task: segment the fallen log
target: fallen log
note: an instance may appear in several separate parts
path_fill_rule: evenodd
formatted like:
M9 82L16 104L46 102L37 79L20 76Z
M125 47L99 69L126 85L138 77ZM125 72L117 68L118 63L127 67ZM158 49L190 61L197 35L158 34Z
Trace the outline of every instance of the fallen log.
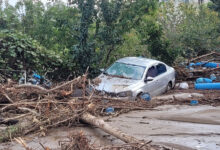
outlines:
M136 137L133 137L125 133L124 133L120 130L114 127L113 127L107 123L102 119L94 116L88 113L84 113L81 117L82 120L101 129L107 133L108 133L112 135L125 142L126 143L141 143L139 144L143 143L144 145L144 142L135 138Z

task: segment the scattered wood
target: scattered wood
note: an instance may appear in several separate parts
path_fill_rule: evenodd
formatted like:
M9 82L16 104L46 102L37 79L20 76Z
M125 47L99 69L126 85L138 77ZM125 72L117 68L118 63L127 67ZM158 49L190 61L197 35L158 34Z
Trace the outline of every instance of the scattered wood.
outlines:
M143 143L143 142L139 140L134 137L129 135L114 127L113 127L104 121L103 119L99 118L96 117L88 113L84 113L81 117L82 120L101 129L106 132L118 138L126 143Z
M204 60L202 61L207 61L211 59L213 61L220 61L220 53L213 51L213 52L199 56L195 58L192 58L190 61L190 62L194 62Z
M194 66L190 68L188 68L186 67L190 64L189 63L204 62L213 62L220 63L220 53L218 52L212 52L210 53L190 59L188 63L186 64L184 65L180 65L176 64L174 67L176 71L177 75L177 81L193 81L197 78L201 77L205 77L209 78L211 74L215 74L216 76L220 76L220 71L219 67L215 68L205 68L201 65L202 66Z
M175 104L182 103L189 104L189 99L195 98L206 99L206 102L212 103L213 101L217 101L216 97L212 97L210 93L208 98L204 95L196 93L190 93L172 94L153 98L150 102L142 100L134 101L104 96L95 95L93 91L91 95L86 95L86 84L90 83L86 79L85 75L56 86L51 89L47 89L33 85L24 85L10 84L0 85L0 98L7 98L6 102L0 104L1 117L3 121L18 120L21 122L25 120L27 123L23 126L21 126L22 131L4 139L5 142L7 138L9 139L15 137L23 136L32 133L46 134L48 129L62 126L77 125L81 123L80 120L81 120L95 126L127 143L129 143L123 147L142 149L141 146L149 148L150 147L149 141L143 141L138 139L123 132L118 129L113 127L100 118L101 116L110 115L116 115L133 110L151 110L158 106L166 104ZM72 94L77 89L84 91L80 97L73 97ZM114 107L115 111L111 114L104 111L109 107ZM102 147L102 149L121 148L119 145L114 147ZM19 141L22 145L21 139L16 141ZM11 117L7 117L9 113ZM75 145L73 142L71 147Z

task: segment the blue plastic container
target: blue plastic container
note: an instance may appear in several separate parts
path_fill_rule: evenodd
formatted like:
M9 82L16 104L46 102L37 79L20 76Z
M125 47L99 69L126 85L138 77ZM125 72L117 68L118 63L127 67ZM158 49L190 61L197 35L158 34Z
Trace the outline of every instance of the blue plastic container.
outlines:
M35 73L34 72L33 77L37 79L41 79L41 76Z
M191 100L190 103L192 106L197 105L198 105L198 100Z
M220 90L220 83L196 83L195 85L195 89L200 90Z
M150 95L148 94L143 94L139 97L141 97L141 99L148 101L152 100L151 99Z
M190 67L195 66L195 63L190 63L189 65Z
M197 78L196 81L196 83L212 83L212 80L208 78Z
M219 63L209 62L207 63L206 64L205 62L204 67L211 68L216 68L220 66L220 64Z
M114 112L114 108L113 107L110 107L106 108L105 112L108 113L113 113Z
M195 63L195 66L200 66L204 64L204 62L199 62Z

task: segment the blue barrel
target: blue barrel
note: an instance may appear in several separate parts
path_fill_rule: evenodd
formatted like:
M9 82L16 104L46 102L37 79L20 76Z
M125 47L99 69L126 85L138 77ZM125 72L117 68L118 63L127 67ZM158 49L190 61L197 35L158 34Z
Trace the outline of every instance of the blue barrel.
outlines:
M105 112L108 113L113 113L114 112L114 108L113 107L110 107L106 108Z
M192 106L197 105L198 105L198 100L191 100L190 103Z
M151 98L149 94L145 93L146 94L143 94L139 97L144 100L149 101L151 100Z
M200 90L207 90L205 89L210 90L220 90L220 83L196 83L195 85L195 89Z
M195 63L195 66L200 66L204 64L204 62L199 62Z
M191 63L190 62L189 67L191 67L195 66L195 63Z
M204 63L204 67L211 68L218 68L220 64L218 63L213 62L209 62L205 64Z
M196 83L212 83L212 80L208 78L197 78L196 81Z

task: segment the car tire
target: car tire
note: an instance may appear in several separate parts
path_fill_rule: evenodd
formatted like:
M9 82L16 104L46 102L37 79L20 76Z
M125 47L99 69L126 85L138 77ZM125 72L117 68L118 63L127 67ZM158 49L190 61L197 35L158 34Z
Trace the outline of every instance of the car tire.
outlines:
M144 94L147 94L149 96L145 98L147 98L146 101L150 101L151 99L151 98L150 94L146 93L142 93L138 94L138 95L136 99L137 100L143 99L140 97Z
M140 95L141 97L142 92L140 93L136 96L135 101L141 100L140 99Z
M166 88L165 94L166 93L172 89L172 84L173 83L169 82Z

